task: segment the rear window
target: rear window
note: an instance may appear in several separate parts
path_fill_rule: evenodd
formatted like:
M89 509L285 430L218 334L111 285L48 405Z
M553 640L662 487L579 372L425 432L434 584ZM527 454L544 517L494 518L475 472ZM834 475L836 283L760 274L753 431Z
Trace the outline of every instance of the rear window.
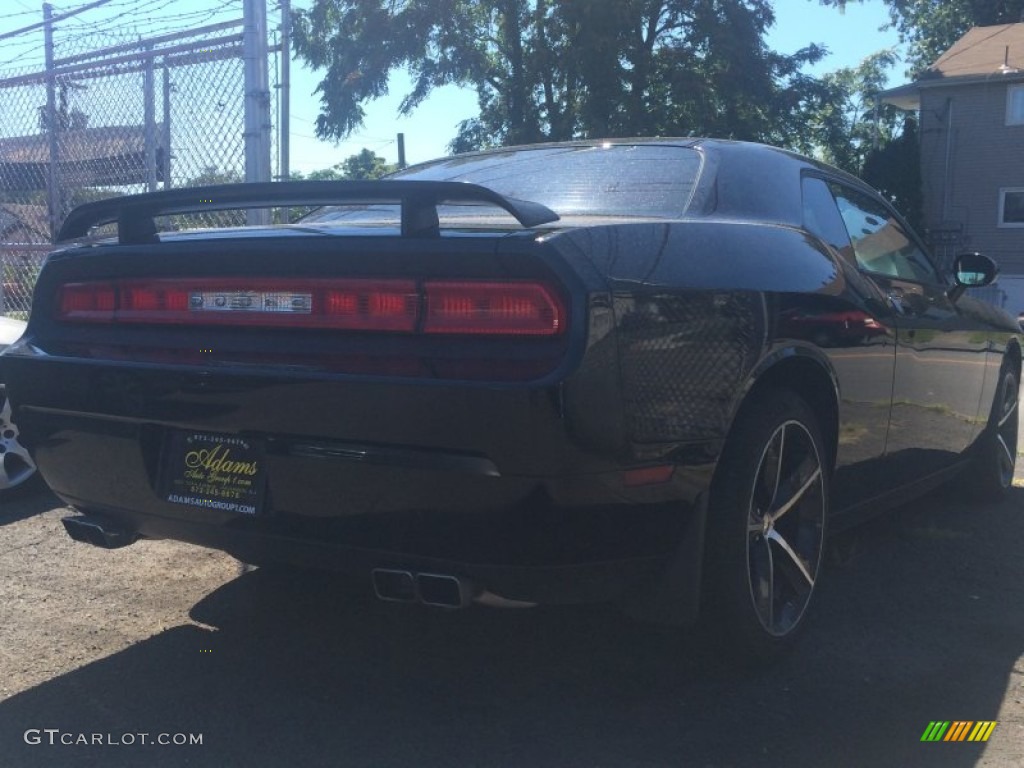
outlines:
M479 155L448 158L406 170L390 177L395 179L469 182L486 187L504 196L543 204L562 216L618 216L652 218L677 218L683 215L689 204L701 169L701 155L693 149L679 146L607 144L596 146L522 148ZM350 222L380 217L387 207L377 205L354 210L352 206L323 208L306 219L320 221L343 220ZM439 211L440 217L505 216L503 212L488 205L443 206Z

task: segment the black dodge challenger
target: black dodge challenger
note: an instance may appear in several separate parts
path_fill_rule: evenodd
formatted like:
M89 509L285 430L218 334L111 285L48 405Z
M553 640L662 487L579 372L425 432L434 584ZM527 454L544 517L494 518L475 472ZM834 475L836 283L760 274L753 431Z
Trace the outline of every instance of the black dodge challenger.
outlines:
M72 538L109 548L162 536L222 549L251 564L287 563L350 571L385 599L442 605L615 601L635 614L673 622L708 615L741 654L769 658L794 642L819 581L826 534L923 492L954 475L980 499L999 498L1011 484L1016 456L1020 337L1015 319L964 294L995 279L996 264L981 254L963 254L951 265L938 265L887 201L854 177L789 152L758 145L698 139L659 139L538 145L456 156L413 167L382 181L253 184L174 190L90 203L71 213L39 279L27 332L0 360L21 435L48 485L80 514L64 521ZM293 223L187 230L198 214L266 207L310 211Z

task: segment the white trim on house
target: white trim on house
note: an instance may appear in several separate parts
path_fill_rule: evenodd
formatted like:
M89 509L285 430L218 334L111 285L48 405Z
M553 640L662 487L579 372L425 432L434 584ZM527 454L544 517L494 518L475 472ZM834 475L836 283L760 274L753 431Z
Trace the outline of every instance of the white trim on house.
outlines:
M1019 195L1021 198L1021 210L1024 210L1024 187L1008 187L999 189L999 195L997 226L1001 228L1024 228L1024 216L1021 220L1009 222L1005 221L1005 205L1007 194Z

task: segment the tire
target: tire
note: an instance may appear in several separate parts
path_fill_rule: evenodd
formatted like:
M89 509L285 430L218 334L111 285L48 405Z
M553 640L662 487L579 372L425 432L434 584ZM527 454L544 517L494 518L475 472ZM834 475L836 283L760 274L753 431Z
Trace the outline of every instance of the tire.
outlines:
M988 423L974 448L975 454L967 470L967 481L965 485L972 498L990 502L997 502L1004 499L1012 485L1016 461L1018 438L1018 377L1012 367L1004 363L1000 373L999 383L993 402Z
M792 391L774 389L763 392L744 406L727 441L713 480L708 512L705 607L723 650L738 664L752 667L774 659L792 648L805 624L805 618L817 586L823 560L829 496L829 472L818 420L808 405Z
M12 418L12 410L4 386L0 383L0 498L9 498L22 493L26 493L38 487L39 480L35 465L31 457L19 440L19 431Z

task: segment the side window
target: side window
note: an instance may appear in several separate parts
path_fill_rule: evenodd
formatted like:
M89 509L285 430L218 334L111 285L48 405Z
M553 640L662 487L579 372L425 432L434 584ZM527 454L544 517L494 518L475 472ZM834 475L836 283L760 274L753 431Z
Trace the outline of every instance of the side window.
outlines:
M880 275L919 282L941 283L937 273L925 254L917 245L888 208L878 201L859 192L837 184L829 184L841 217L851 240L857 264L866 271Z
M802 181L803 224L806 229L827 244L839 251L841 255L852 263L854 259L851 241L843 221L838 212L834 198L826 183L823 179L811 176L805 176Z

